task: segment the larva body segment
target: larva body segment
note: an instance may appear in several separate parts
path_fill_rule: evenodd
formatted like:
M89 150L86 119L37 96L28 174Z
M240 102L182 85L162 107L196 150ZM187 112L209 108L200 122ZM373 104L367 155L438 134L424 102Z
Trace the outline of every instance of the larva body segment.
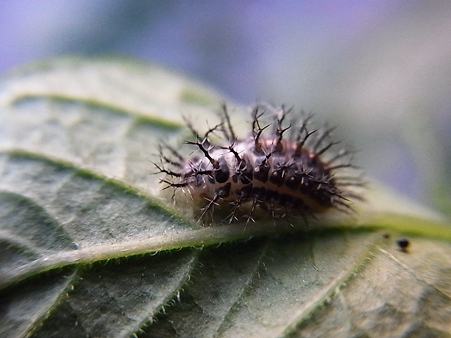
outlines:
M252 110L251 130L248 136L241 139L236 136L226 107L222 106L221 123L208 131L204 136L200 137L192 125L188 124L198 140L185 143L198 148L199 153L186 159L174 149L167 147L176 159L170 159L161 151L161 164L156 166L160 171L170 176L172 180L164 179L160 181L175 189L181 189L190 194L197 205L203 205L200 214L200 221L213 212L216 205L230 209L226 221L232 222L244 217L246 222L253 221L257 208L266 211L266 215L274 219L287 216L303 216L316 215L333 208L344 211L351 210L348 199L359 198L347 188L361 185L361 178L348 174L336 175L354 168L351 159L352 150L343 149L337 152L332 149L338 142L329 141L329 135L334 128L308 129L311 115L285 122L288 112L284 107L277 108L264 104L257 104ZM225 144L216 144L211 141L211 134L220 132L223 136ZM264 125L263 116L269 114L273 120Z

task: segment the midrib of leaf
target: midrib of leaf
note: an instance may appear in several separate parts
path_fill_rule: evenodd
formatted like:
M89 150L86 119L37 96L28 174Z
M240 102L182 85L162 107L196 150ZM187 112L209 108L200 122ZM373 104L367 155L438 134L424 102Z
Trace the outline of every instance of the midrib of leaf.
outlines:
M40 258L28 264L21 266L20 270L9 276L3 276L0 282L0 289L23 280L39 273L61 268L72 265L88 265L100 261L106 261L119 258L184 248L189 247L203 247L241 239L246 239L271 233L275 231L274 224L263 224L261 225L252 225L245 227L241 225L230 225L215 227L209 227L191 230L187 233L174 234L145 238L138 240L125 241L118 244L102 244L91 247L70 251L66 251L53 254L47 254L44 258ZM445 231L449 226L442 223L427 221L422 222L424 228L434 227L449 236L449 232ZM277 228L278 233L295 233L303 230L289 226ZM372 226L365 226L361 228L369 231L373 229L386 229L387 222ZM353 270L354 266L337 279L337 285L341 281L346 279L349 272ZM350 228L346 226L340 227L336 226L333 228L345 230ZM412 234L428 235L430 233L421 233L412 231ZM330 292L328 290L320 299L328 297ZM451 239L451 237L438 237L442 239ZM400 223L394 223L394 229L398 230L396 225ZM412 221L407 216L405 222ZM316 304L320 301L315 301L312 305ZM320 228L315 231L322 231ZM355 262L359 265L360 261Z

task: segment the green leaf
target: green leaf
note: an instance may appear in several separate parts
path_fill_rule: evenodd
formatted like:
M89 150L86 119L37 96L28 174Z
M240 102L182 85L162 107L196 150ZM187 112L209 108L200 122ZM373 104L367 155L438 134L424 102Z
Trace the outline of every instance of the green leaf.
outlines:
M65 58L31 65L4 77L0 89L0 337L127 337L133 335L144 337L361 337L451 336L451 226L441 216L371 183L365 193L365 202L355 204L356 213L351 215L332 214L306 226L302 219L294 225L265 222L204 227L197 224L188 203L173 203L171 197L163 193L153 166L161 140L180 146L186 137L182 114L197 122L213 124L222 98L211 89L175 73L130 59L109 58L89 59ZM406 252L398 249L394 240L401 235L409 237L411 245ZM246 117L237 106L233 119L244 133Z

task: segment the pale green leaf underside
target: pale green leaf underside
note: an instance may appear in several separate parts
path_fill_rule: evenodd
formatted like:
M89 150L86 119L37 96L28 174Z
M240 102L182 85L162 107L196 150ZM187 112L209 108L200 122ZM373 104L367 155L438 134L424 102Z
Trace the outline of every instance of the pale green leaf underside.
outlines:
M419 336L446 336L451 329L451 229L448 223L432 212L370 184L365 196L367 202L355 205L356 215L335 215L307 227L302 223L275 227L272 222L246 225L203 227L196 223L188 205L174 205L170 197L163 195L151 161L156 160L160 140L180 145L186 135L182 114L196 121L214 123L222 96L198 83L155 66L133 60L112 59L60 59L29 66L4 78L0 88L0 199L0 336L65 337L127 337L134 334L144 337L346 337L359 336L400 337L415 333ZM412 244L408 253L399 251L393 241L398 233L409 234ZM234 113L238 131L245 130L246 115Z

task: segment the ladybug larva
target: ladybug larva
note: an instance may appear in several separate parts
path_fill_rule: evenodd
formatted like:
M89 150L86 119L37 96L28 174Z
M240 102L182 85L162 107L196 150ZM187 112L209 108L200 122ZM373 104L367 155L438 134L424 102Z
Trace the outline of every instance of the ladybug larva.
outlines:
M187 125L194 135L194 139L184 143L192 147L191 156L186 156L169 145L160 146L160 164L156 164L159 171L167 176L159 181L176 190L181 190L193 197L194 207L199 208L199 220L211 219L217 209L226 210L224 221L231 223L242 219L246 222L253 221L258 217L268 217L275 219L291 216L300 216L305 219L335 209L346 212L352 210L350 203L353 199L359 199L353 188L362 186L361 177L353 172L356 168L352 160L353 151L346 148L335 150L338 143L330 140L330 135L334 128L325 126L315 129L309 128L312 115L294 114L283 106L275 107L267 104L259 103L252 108L248 135L240 138L235 132L226 105L222 106L220 116L221 122L201 136L189 121Z

